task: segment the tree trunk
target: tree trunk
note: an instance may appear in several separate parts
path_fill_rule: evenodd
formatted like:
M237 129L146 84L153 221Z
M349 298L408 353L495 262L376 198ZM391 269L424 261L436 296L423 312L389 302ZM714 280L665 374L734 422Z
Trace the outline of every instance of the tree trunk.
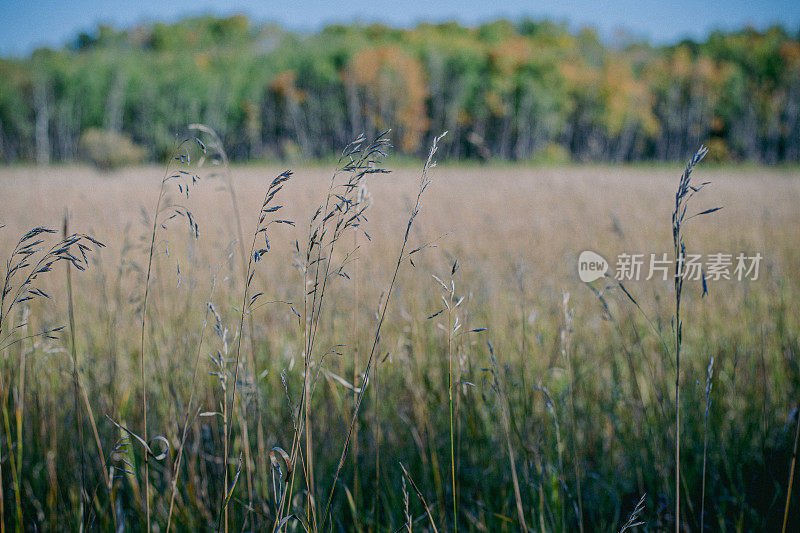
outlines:
M49 125L50 121L48 101L48 82L44 75L36 75L34 81L35 132L36 150L36 156L37 164L42 165L47 165L50 161Z
M111 132L118 133L122 130L124 113L125 97L125 93L127 82L126 75L122 70L118 70L114 75L109 92L106 107L105 128Z

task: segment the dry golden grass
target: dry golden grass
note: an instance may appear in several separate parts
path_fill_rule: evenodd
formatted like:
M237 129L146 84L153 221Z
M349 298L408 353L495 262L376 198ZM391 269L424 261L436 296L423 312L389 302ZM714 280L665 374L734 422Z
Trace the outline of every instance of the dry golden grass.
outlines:
M453 348L460 383L456 386L458 523L465 528L516 529L520 512L529 526L546 530L578 527L575 474L581 471L582 522L600 530L621 527L645 491L649 494L639 518L656 531L671 525L674 365L647 321L619 291L604 291L614 320L603 320L602 302L577 278L577 255L590 248L612 261L618 253L671 253L670 217L681 168L583 167L554 168L442 166L437 167L411 235L410 248L432 241L438 243L403 266L380 345L379 376L360 416L357 483L351 456L332 504L335 527L396 530L404 525L400 461L427 503L410 496L415 528L452 529L447 380L448 333L426 318L442 306L435 274L449 286L454 258L461 267L453 276L455 299L466 297L459 316L465 330L485 327L489 330L459 337ZM776 528L782 518L798 395L800 310L800 172L770 169L702 168L694 180L713 182L694 205L696 210L723 205L723 211L690 222L685 229L690 252L762 253L760 280L710 283L708 298L687 284L685 359L681 361L684 398L682 518L689 528L699 524L705 382L709 356L715 356L705 523L720 530ZM71 230L89 233L107 245L86 273L73 273L80 370L106 451L122 436L105 415L138 429L138 302L142 281L132 264L146 264L144 211L151 218L163 169L147 166L104 173L82 167L0 168L0 251L10 251L21 234L35 226L59 227L68 208ZM177 450L212 271L218 271L214 302L231 339L237 334L242 281L238 256L228 257L237 224L220 180L196 185L188 201L201 229L196 245L182 226L170 227L158 240L148 359L151 435L164 435L172 444L167 463L153 467L153 522L167 524L169 469ZM353 393L341 383L353 381L353 351L358 344L363 368L382 290L386 290L419 182L419 169L402 168L368 178L373 202L367 213L371 243L359 238L358 268L332 283L318 343L321 353L336 345L341 355L328 354L313 403L315 498L324 504L352 410ZM79 449L72 434L71 363L66 342L27 341L1 353L6 407L13 412L18 350L27 352L24 475L27 486L23 509L29 521L69 529L77 524L74 466ZM296 408L302 388L302 333L286 304L269 304L254 310L257 384L243 382L246 419L255 450L255 397L260 395L266 446L291 447L292 419L281 374L285 372L290 400ZM281 216L297 223L270 230L271 248L254 277L262 301L302 301L302 280L293 264L295 239L303 250L311 215L324 198L331 171L299 167L280 195ZM175 528L208 528L214 521L223 484L220 463L222 440L214 417L199 417L191 427L176 503ZM86 520L104 530L117 521L142 525L141 465L116 480L117 517L110 516L107 491L93 491ZM258 474L261 458L253 458L252 479L240 481L232 505L231 527L271 527L273 486ZM251 234L267 185L283 169L243 167L232 170L245 235ZM671 282L639 281L627 285L662 336L670 339ZM32 305L31 326L66 322L63 274L57 273L44 284L55 300ZM218 409L220 382L206 374L213 368L203 354L196 401L203 412ZM0 438L5 521L13 525L13 496L7 459L14 439ZM574 310L570 373L560 356L564 290ZM86 438L90 482L101 480L93 439ZM513 448L521 489L514 491L506 448ZM223 345L209 330L202 352L214 354ZM490 339L498 360L496 381L488 379ZM574 393L575 429L569 431L569 392ZM293 512L307 510L310 504L299 495ZM359 316L359 339L354 338L353 312ZM356 242L349 234L337 258ZM232 462L244 447L234 438ZM180 263L182 283L177 287L176 262ZM120 454L106 458L121 465Z
M542 168L464 168L441 166L436 170L436 185L427 193L427 206L419 221L426 238L452 231L447 248L467 250L477 258L515 258L521 254L534 266L559 275L546 277L555 284L574 283L573 264L562 255L591 248L600 251L668 251L671 237L668 227L675 185L681 167L652 169L595 167ZM23 231L38 224L59 225L65 209L69 207L74 227L92 231L109 242L119 240L128 224L138 233L141 208L152 209L164 169L158 167L130 168L106 174L84 167L58 167L47 170L25 167L0 169L4 203L4 245L8 245ZM725 212L704 222L704 228L695 232L695 244L730 250L750 249L772 252L770 260L791 263L792 245L800 219L800 173L786 170L702 169L697 169L698 180L712 180L711 192L699 201L725 206ZM392 241L416 186L417 168L402 168L370 180L369 187L375 201L370 228L374 238ZM298 236L305 231L301 223L319 202L330 177L330 170L317 168L296 169L292 183L287 186L283 201L298 224ZM223 194L199 186L193 193L194 208L211 237L202 244L215 246L214 237L231 234L231 222ZM257 212L266 182L284 169L243 167L234 169L235 184L245 222L248 214ZM615 218L624 233L624 246L612 229Z

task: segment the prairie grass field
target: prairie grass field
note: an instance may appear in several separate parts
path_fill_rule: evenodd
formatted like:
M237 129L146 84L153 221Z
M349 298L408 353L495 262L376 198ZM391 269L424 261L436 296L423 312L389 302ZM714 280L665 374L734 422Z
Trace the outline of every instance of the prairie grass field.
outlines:
M610 261L624 252L674 256L671 217L683 166L449 166L444 156L429 172L418 215L408 222L420 190L422 166L383 160L388 173L365 173L357 187L328 189L335 165L298 167L285 183L272 182L285 168L241 166L195 167L195 145L191 165L132 167L105 173L86 166L0 167L0 274L23 234L40 225L58 231L33 237L48 246L60 240L66 211L69 231L88 234L106 246L88 243L84 272L64 261L57 261L31 285L43 293L4 309L0 326L0 459L2 528L14 530L175 531L621 531L636 508L632 531L676 530L675 289L672 279L624 281L625 292L611 276L586 284L578 278L578 255L591 249ZM723 279L686 283L681 299L682 341L680 367L680 531L749 531L797 531L800 526L798 483L786 508L800 397L800 170L763 167L708 166L697 165L691 183L712 182L692 199L689 214L723 206L722 210L688 220L682 230L689 253L762 254L758 280ZM359 170L338 175L337 188ZM82 265L77 243L67 244ZM283 186L266 204L264 194Z

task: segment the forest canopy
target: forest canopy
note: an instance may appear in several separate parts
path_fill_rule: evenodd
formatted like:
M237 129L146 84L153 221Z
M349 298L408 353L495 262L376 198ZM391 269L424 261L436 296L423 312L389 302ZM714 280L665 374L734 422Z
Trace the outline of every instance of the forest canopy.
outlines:
M122 31L103 25L90 34L82 33L62 49L38 49L26 58L0 58L0 161L64 162L87 158L93 139L122 139L128 151L146 160L162 160L185 125L202 121L218 131L233 160L332 156L361 131L369 136L391 127L397 151L420 157L433 136L448 129L448 157L458 159L501 159L551 162L683 160L702 143L709 145L713 159L765 163L800 162L800 34L777 26L764 30L714 31L703 40L658 47L634 38L605 43L591 28L571 32L566 25L545 21L496 21L469 28L457 23L421 24L407 30L380 25L330 25L315 33L290 32L274 25L256 24L242 16L219 18L209 16L136 26Z

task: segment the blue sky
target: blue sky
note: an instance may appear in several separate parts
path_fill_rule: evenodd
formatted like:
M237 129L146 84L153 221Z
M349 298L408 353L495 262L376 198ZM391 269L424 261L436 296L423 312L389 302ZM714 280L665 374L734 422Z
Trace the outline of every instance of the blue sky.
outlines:
M244 13L257 21L272 21L294 30L315 30L328 23L355 21L369 22L378 21L405 27L425 20L436 22L454 20L471 24L502 17L514 19L527 16L565 21L572 27L593 26L609 39L619 28L657 43L669 43L685 37L701 37L714 28L734 29L749 25L762 28L773 23L782 23L792 31L800 30L800 0L731 0L725 1L653 0L561 0L486 0L471 3L463 0L413 0L404 2L396 0L261 1L253 0L230 2L199 0L128 0L0 0L0 55L26 55L38 46L61 46L79 32L93 29L97 23L109 23L117 27L128 27L143 21L163 20L172 21L187 15Z

